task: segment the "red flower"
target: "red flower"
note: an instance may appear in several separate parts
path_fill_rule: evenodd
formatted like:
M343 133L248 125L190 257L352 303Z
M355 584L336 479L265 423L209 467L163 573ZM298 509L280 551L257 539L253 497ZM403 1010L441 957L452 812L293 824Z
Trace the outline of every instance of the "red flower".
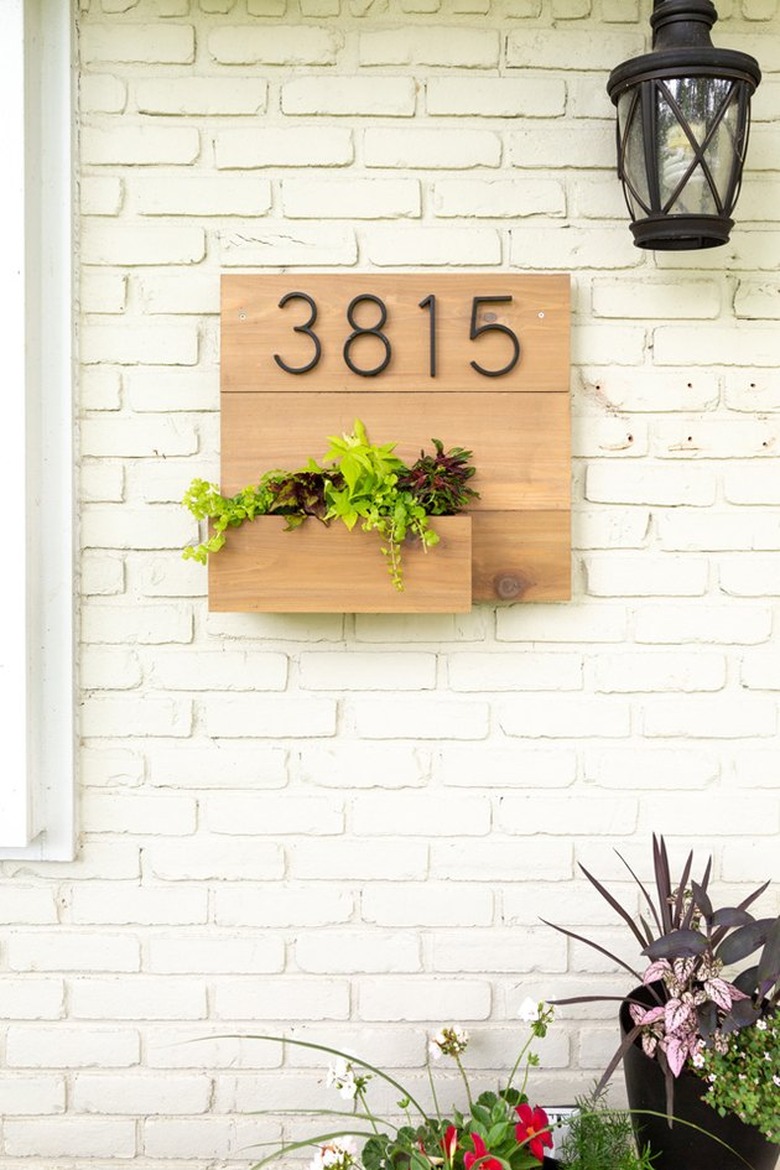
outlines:
M474 1146L474 1154L468 1151L464 1153L464 1164L465 1170L470 1170L478 1162L477 1170L503 1170L501 1162L494 1157L486 1156L488 1152L484 1142L480 1135L472 1132L470 1136Z
M516 1126L515 1133L516 1139L520 1144L525 1143L532 1155L542 1162L544 1158L544 1148L553 1148L553 1141L549 1129L549 1123L548 1118L544 1110L538 1107L533 1109L526 1103L522 1103L515 1109L521 1122Z
M452 1163L458 1146L458 1129L453 1125L449 1125L441 1142L441 1144L446 1158L449 1163Z

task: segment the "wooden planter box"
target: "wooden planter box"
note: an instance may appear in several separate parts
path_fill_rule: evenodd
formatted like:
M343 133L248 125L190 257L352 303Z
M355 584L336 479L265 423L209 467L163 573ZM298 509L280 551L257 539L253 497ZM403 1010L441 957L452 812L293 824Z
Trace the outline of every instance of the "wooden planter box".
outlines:
M378 535L356 529L350 532L338 521L326 526L312 518L293 531L285 531L285 518L277 516L263 516L228 532L225 548L209 559L209 610L220 612L344 612L405 613L468 612L472 605L472 565L471 516L433 518L432 526L440 536L440 543L426 551L417 539L406 539L402 552L404 591L394 589Z

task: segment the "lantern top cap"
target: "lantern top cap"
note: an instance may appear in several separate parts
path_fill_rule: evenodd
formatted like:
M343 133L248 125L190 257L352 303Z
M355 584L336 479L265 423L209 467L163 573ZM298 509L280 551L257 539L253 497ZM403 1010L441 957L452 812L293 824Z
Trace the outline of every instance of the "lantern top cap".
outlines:
M655 6L649 21L654 32L654 47L658 48L697 44L706 45L711 44L709 32L719 18L712 0L655 0Z

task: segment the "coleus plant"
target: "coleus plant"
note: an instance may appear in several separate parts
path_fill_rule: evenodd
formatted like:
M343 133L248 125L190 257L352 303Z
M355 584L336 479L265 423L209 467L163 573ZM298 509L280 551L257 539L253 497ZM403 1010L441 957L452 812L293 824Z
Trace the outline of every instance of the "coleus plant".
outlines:
M182 502L198 520L211 522L211 533L205 541L185 548L183 557L204 563L224 546L228 529L267 514L285 515L287 531L300 526L310 516L326 524L338 519L351 531L358 523L364 531L377 531L395 588L403 589L401 547L408 533L419 539L426 550L440 540L428 517L459 514L478 494L468 483L475 473L470 452L458 447L445 451L442 442L433 438L435 453L427 455L422 450L419 459L409 467L394 454L395 444L371 444L364 425L358 418L351 433L329 437L329 447L323 458L324 467L311 458L305 468L293 471L268 470L257 482L226 498L215 485L198 478L192 482Z
M605 1070L596 1091L603 1089L630 1046L640 1041L646 1053L658 1061L666 1077L668 1115L672 1116L674 1080L685 1067L701 1068L707 1049L727 1050L730 1035L757 1024L775 1011L780 997L780 917L756 918L747 910L769 886L767 881L737 905L715 909L708 892L713 860L709 858L700 881L691 880L693 852L689 853L678 880L672 880L664 838L653 835L655 899L623 858L618 856L639 888L644 908L637 921L582 864L580 868L587 879L623 920L648 963L643 973L593 940L551 923L554 929L601 952L635 977L651 994L652 1004L627 996L579 996L555 1001L564 1005L612 999L628 1000L632 1024ZM758 959L727 979L723 971L755 955Z

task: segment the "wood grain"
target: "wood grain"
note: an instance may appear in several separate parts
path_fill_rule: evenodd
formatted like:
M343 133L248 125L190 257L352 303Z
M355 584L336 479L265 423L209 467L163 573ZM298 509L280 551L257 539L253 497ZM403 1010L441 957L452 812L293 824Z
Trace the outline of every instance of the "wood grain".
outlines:
M227 543L217 556L209 557L209 609L220 612L368 612L387 613L468 612L471 607L471 520L468 516L444 517L431 522L440 537L439 544L427 551L414 538L405 541L402 554L404 591L399 593L393 586L377 533L350 532L338 521L327 527L313 519L292 531L285 531L283 517L265 516L229 532Z
M569 385L569 277L564 275L525 275L489 272L401 274L370 273L241 275L231 274L222 276L222 390L244 393L276 389L295 395L315 390L363 394L367 388L446 393L458 388L482 395L496 391L567 392ZM389 367L377 377L360 377L343 362L343 346L352 330L345 313L352 299L365 293L380 297L388 309L385 331L393 350ZM473 297L511 296L513 301L479 305L475 324L502 325L515 331L521 346L520 359L510 374L490 378L475 372L472 360L487 369L500 369L514 356L511 338L495 329L470 340ZM303 367L315 356L313 340L293 327L308 324L312 313L308 303L293 299L280 309L279 302L288 292L304 292L315 300L318 314L312 327L322 344L322 357L314 370L297 375L284 372L273 358L277 353L288 366ZM384 357L384 346L374 337L357 338L350 352L355 364L366 369L375 368ZM430 294L436 295L436 377L430 377L430 312L418 306ZM379 323L380 308L365 301L352 314L362 328Z

